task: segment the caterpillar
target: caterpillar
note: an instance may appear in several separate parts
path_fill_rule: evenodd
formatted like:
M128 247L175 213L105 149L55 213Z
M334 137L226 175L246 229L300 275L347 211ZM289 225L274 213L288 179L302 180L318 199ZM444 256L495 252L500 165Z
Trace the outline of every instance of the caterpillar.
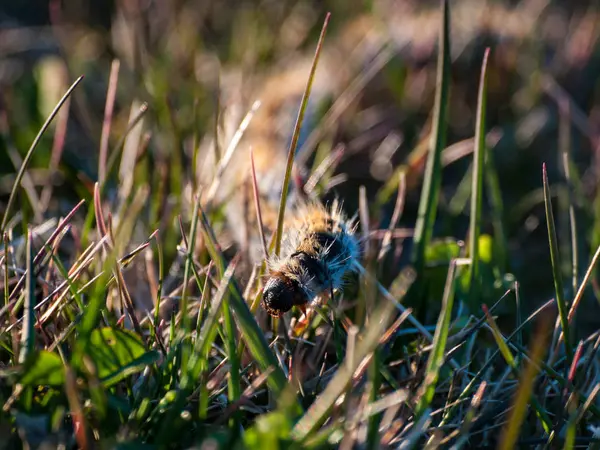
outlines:
M300 206L296 212L284 236L282 243L282 256L271 258L268 262L269 274L262 293L262 306L271 316L280 317L295 305L306 313L306 306L321 293L335 290L343 286L345 276L356 269L360 252L359 242L355 234L357 224L355 220L346 218L336 201L329 209L319 203L312 203Z

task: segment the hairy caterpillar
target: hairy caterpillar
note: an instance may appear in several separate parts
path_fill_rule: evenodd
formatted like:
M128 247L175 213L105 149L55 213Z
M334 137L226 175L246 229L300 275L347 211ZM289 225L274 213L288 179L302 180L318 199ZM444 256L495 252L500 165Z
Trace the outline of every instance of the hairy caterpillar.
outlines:
M356 224L354 220L348 220L336 203L329 209L318 203L312 203L299 208L284 237L281 257L274 257L269 262L269 275L263 291L262 305L271 316L279 317L296 305L303 310L319 294L339 288L343 285L344 276L349 272L355 270L360 251L358 241L355 235Z

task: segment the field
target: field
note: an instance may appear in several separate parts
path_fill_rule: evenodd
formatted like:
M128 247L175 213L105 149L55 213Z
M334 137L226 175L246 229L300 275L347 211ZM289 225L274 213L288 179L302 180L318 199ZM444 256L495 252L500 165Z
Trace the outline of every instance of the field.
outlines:
M443 0L437 1L294 2L290 1L66 2L33 0L0 9L0 449L86 449L539 448L600 448L600 314L597 260L600 255L600 7L596 2ZM299 202L330 204L339 200L345 213L356 218L361 260L342 287L321 292L305 314L298 307L278 318L269 316L260 303L272 260L288 251L281 244L294 229L288 220Z

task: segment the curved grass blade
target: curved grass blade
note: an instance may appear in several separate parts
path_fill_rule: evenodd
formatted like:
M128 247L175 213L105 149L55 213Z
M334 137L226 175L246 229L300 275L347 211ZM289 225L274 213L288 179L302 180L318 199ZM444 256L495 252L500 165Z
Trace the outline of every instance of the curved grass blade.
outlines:
M416 223L412 259L417 273L421 274L424 265L425 251L432 237L441 182L441 153L444 148L446 139L446 128L450 80L450 69L449 6L447 0L442 0L442 8L443 12L439 38L439 45L437 67L437 86L433 117L433 127L430 139L430 145Z
M281 241L283 233L283 227L285 212L285 207L287 199L291 174L297 145L299 140L301 127L308 102L316 69L331 13L327 13L323 25L315 53L306 87L302 98L300 107L289 148L285 174L281 194L278 215L275 244L275 254L279 255L281 247Z
M3 219L0 225L0 235L3 235L10 215L10 211L15 200L17 191L29 163L37 146L46 130L61 108L70 96L79 83L83 80L84 76L82 75L73 83L57 104L40 129L37 135L27 153L20 168L12 188L6 207Z

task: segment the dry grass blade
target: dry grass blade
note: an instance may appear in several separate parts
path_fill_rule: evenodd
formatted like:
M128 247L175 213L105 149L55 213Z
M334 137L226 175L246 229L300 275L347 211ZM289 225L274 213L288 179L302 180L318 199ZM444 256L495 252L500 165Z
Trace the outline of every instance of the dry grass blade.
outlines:
M253 191L255 207L257 218L257 220L265 261L268 260L268 252L264 230L261 207L256 175L254 157L253 149L251 147L250 151L251 171L251 175Z
M451 450L458 450L466 444L469 438L469 432L474 423L475 415L479 409L483 399L484 392L488 383L482 381L472 398L471 403L459 432L459 438L456 443L452 446Z
M410 431L406 437L402 441L398 448L402 450L408 450L414 448L416 446L428 427L431 420L430 413L431 415L431 409L428 408L424 411L419 419L413 425Z
M215 175L207 194L207 203L210 204L213 200L218 191L222 177L232 158L236 149L251 121L255 113L261 105L261 101L255 101L250 109L240 124L231 140L225 153L220 161Z
M43 211L47 211L48 206L52 198L53 190L53 175L59 173L59 165L65 145L67 134L67 130L70 114L70 99L68 99L58 116L53 141L49 166L49 175L47 182L42 191L40 200L41 204L40 206Z
M369 212L367 202L367 194L365 186L359 186L359 214L361 227L363 246L364 244L364 256L367 261L371 255L370 241L368 238L370 233L369 224Z
M119 159L121 152L131 133L138 128L137 127L140 122L144 117L148 110L148 104L145 102L140 105L135 114L133 109L131 112L131 116L124 134L117 143L108 158L108 161L106 165L106 176L111 173L112 169ZM101 190L103 191L106 185L107 178L105 178L103 182L100 183Z
M0 235L3 235L6 230L6 226L9 219L12 207L15 200L17 191L23 177L35 150L43 135L61 108L84 77L80 76L70 87L52 111L42 126L28 151L19 170L9 197L9 199L6 205L4 216L0 226Z
M536 335L533 340L533 346L531 352L531 359L522 374L520 379L518 391L511 410L508 421L504 429L501 442L499 448L503 450L509 450L515 448L521 429L522 424L532 396L535 381L540 368L539 364L546 350L546 338L549 321L545 320L540 325Z
M85 200L81 200L60 222L42 247L36 255L33 261L33 266L34 268L41 263L47 249L53 246L57 239L63 232L77 211L85 202ZM25 281L25 277L21 277L14 289L10 297L10 301L14 299Z
M334 169L340 161L345 151L345 147L340 143L331 153L327 155L319 165L312 173L304 185L304 192L310 196L320 181L327 172Z
M23 326L21 332L21 337L19 357L19 363L24 364L34 349L34 345L35 339L34 330L35 312L34 314L35 300L35 278L33 274L33 251L32 247L33 243L33 239L31 231L29 231L27 242L27 267L26 286L24 294L25 298L23 317Z
M402 214L406 197L406 173L402 170L398 175L399 183L397 196L389 226L384 235L378 257L378 261L382 260L390 248L394 230L395 229Z
M109 139L116 94L120 64L120 60L116 59L112 61L108 89L106 99L105 109L101 135L100 147L99 151L98 180L101 184L104 182L106 174L106 164L108 152Z
M600 245L594 254L579 288L578 289L568 314L568 322L571 323L575 315L578 306L583 296L585 290L593 272L593 270L597 263L600 256Z

